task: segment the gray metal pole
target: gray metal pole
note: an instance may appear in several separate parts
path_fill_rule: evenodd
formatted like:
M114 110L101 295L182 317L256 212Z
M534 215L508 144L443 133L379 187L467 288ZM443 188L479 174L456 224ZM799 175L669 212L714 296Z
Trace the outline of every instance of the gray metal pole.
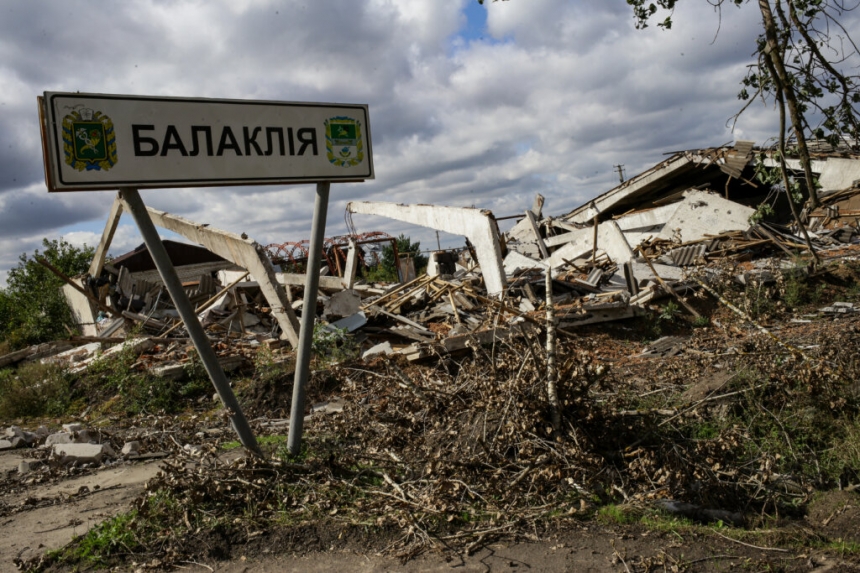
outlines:
M306 282L304 294L293 390L288 441L288 447L291 455L297 455L300 450L303 428L306 387L309 377L309 370L319 282L319 277L330 187L330 182L320 182L316 188L316 196L309 249Z
M120 194L130 207L131 212L168 292L185 326L201 360L225 408L231 411L231 422L243 446L251 452L262 455L254 435L232 390L208 338L183 288L180 280L159 237L156 229L136 188L120 188Z

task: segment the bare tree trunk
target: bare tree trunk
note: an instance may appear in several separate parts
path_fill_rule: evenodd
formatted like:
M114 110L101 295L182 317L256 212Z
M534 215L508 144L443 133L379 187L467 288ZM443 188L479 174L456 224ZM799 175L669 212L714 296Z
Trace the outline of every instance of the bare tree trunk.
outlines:
M786 120L784 92L778 86L775 95L776 101L778 105L780 117L779 138L778 140L780 168L788 202L793 216L796 222L803 234L808 248L815 262L815 266L820 266L820 261L818 255L813 246L809 235L805 225L799 215L790 190L790 182L788 176L788 170L785 161L785 142ZM773 67L771 63L766 61L766 63L773 76Z
M554 313L554 309L552 299L552 284L551 269L547 267L545 284L546 292L546 311L547 331L546 342L547 364L547 392L551 415L551 421L553 429L553 436L558 437L561 427L561 422L557 389L556 346L556 331Z
M783 60L783 51L780 47L778 36L778 29L771 8L769 0L759 0L759 5L763 20L767 45L763 52L762 56L770 61L775 72L772 76L778 90L784 94L798 146L798 152L804 173L809 195L809 210L817 208L820 204L811 168L811 161L804 132L804 121L798 105L796 94L787 73Z

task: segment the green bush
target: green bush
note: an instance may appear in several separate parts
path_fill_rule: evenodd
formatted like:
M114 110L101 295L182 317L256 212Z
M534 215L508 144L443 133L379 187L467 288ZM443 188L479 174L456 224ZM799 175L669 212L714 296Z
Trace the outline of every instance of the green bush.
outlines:
M6 288L0 291L0 341L7 341L12 348L20 348L68 336L66 328L75 328L71 311L59 288L63 286L63 281L39 263L37 259L44 259L69 277L87 271L95 249L85 246L80 249L61 239L52 241L43 238L44 253L36 249L32 256L20 255L18 267L9 271Z
M70 406L70 386L68 378L60 366L51 364L31 363L24 365L17 370L8 369L0 370L0 419L5 420L20 418L61 415Z
M312 348L313 352L324 365L333 364L356 357L359 349L355 342L354 338L348 334L346 329L339 329L324 323L315 323L312 344Z

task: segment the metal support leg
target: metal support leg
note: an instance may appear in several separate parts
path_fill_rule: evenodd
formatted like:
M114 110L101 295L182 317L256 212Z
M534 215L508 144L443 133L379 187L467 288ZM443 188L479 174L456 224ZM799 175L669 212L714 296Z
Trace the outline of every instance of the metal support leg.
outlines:
M231 422L243 446L250 451L262 455L253 433L233 392L208 338L183 288L180 280L159 237L156 229L136 188L122 188L119 193L131 208L131 212L167 290L186 328L198 354L225 408L231 411Z
M288 447L291 455L297 455L300 450L303 428L306 387L308 379L319 281L322 252L330 187L330 182L317 183L314 212L308 258L307 272L296 362L288 441Z

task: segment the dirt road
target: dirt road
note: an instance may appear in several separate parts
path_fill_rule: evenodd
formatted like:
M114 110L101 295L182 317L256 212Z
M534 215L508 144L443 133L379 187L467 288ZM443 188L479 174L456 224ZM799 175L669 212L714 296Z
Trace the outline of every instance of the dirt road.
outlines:
M17 556L25 559L65 545L76 535L80 535L107 518L128 509L130 503L143 489L145 482L158 472L157 461L138 464L121 464L67 480L30 485L17 491L13 490L0 498L0 508L3 516L0 521L0 571L14 571L13 559ZM0 469L4 476L17 471L19 463L24 457L21 450L0 452Z

